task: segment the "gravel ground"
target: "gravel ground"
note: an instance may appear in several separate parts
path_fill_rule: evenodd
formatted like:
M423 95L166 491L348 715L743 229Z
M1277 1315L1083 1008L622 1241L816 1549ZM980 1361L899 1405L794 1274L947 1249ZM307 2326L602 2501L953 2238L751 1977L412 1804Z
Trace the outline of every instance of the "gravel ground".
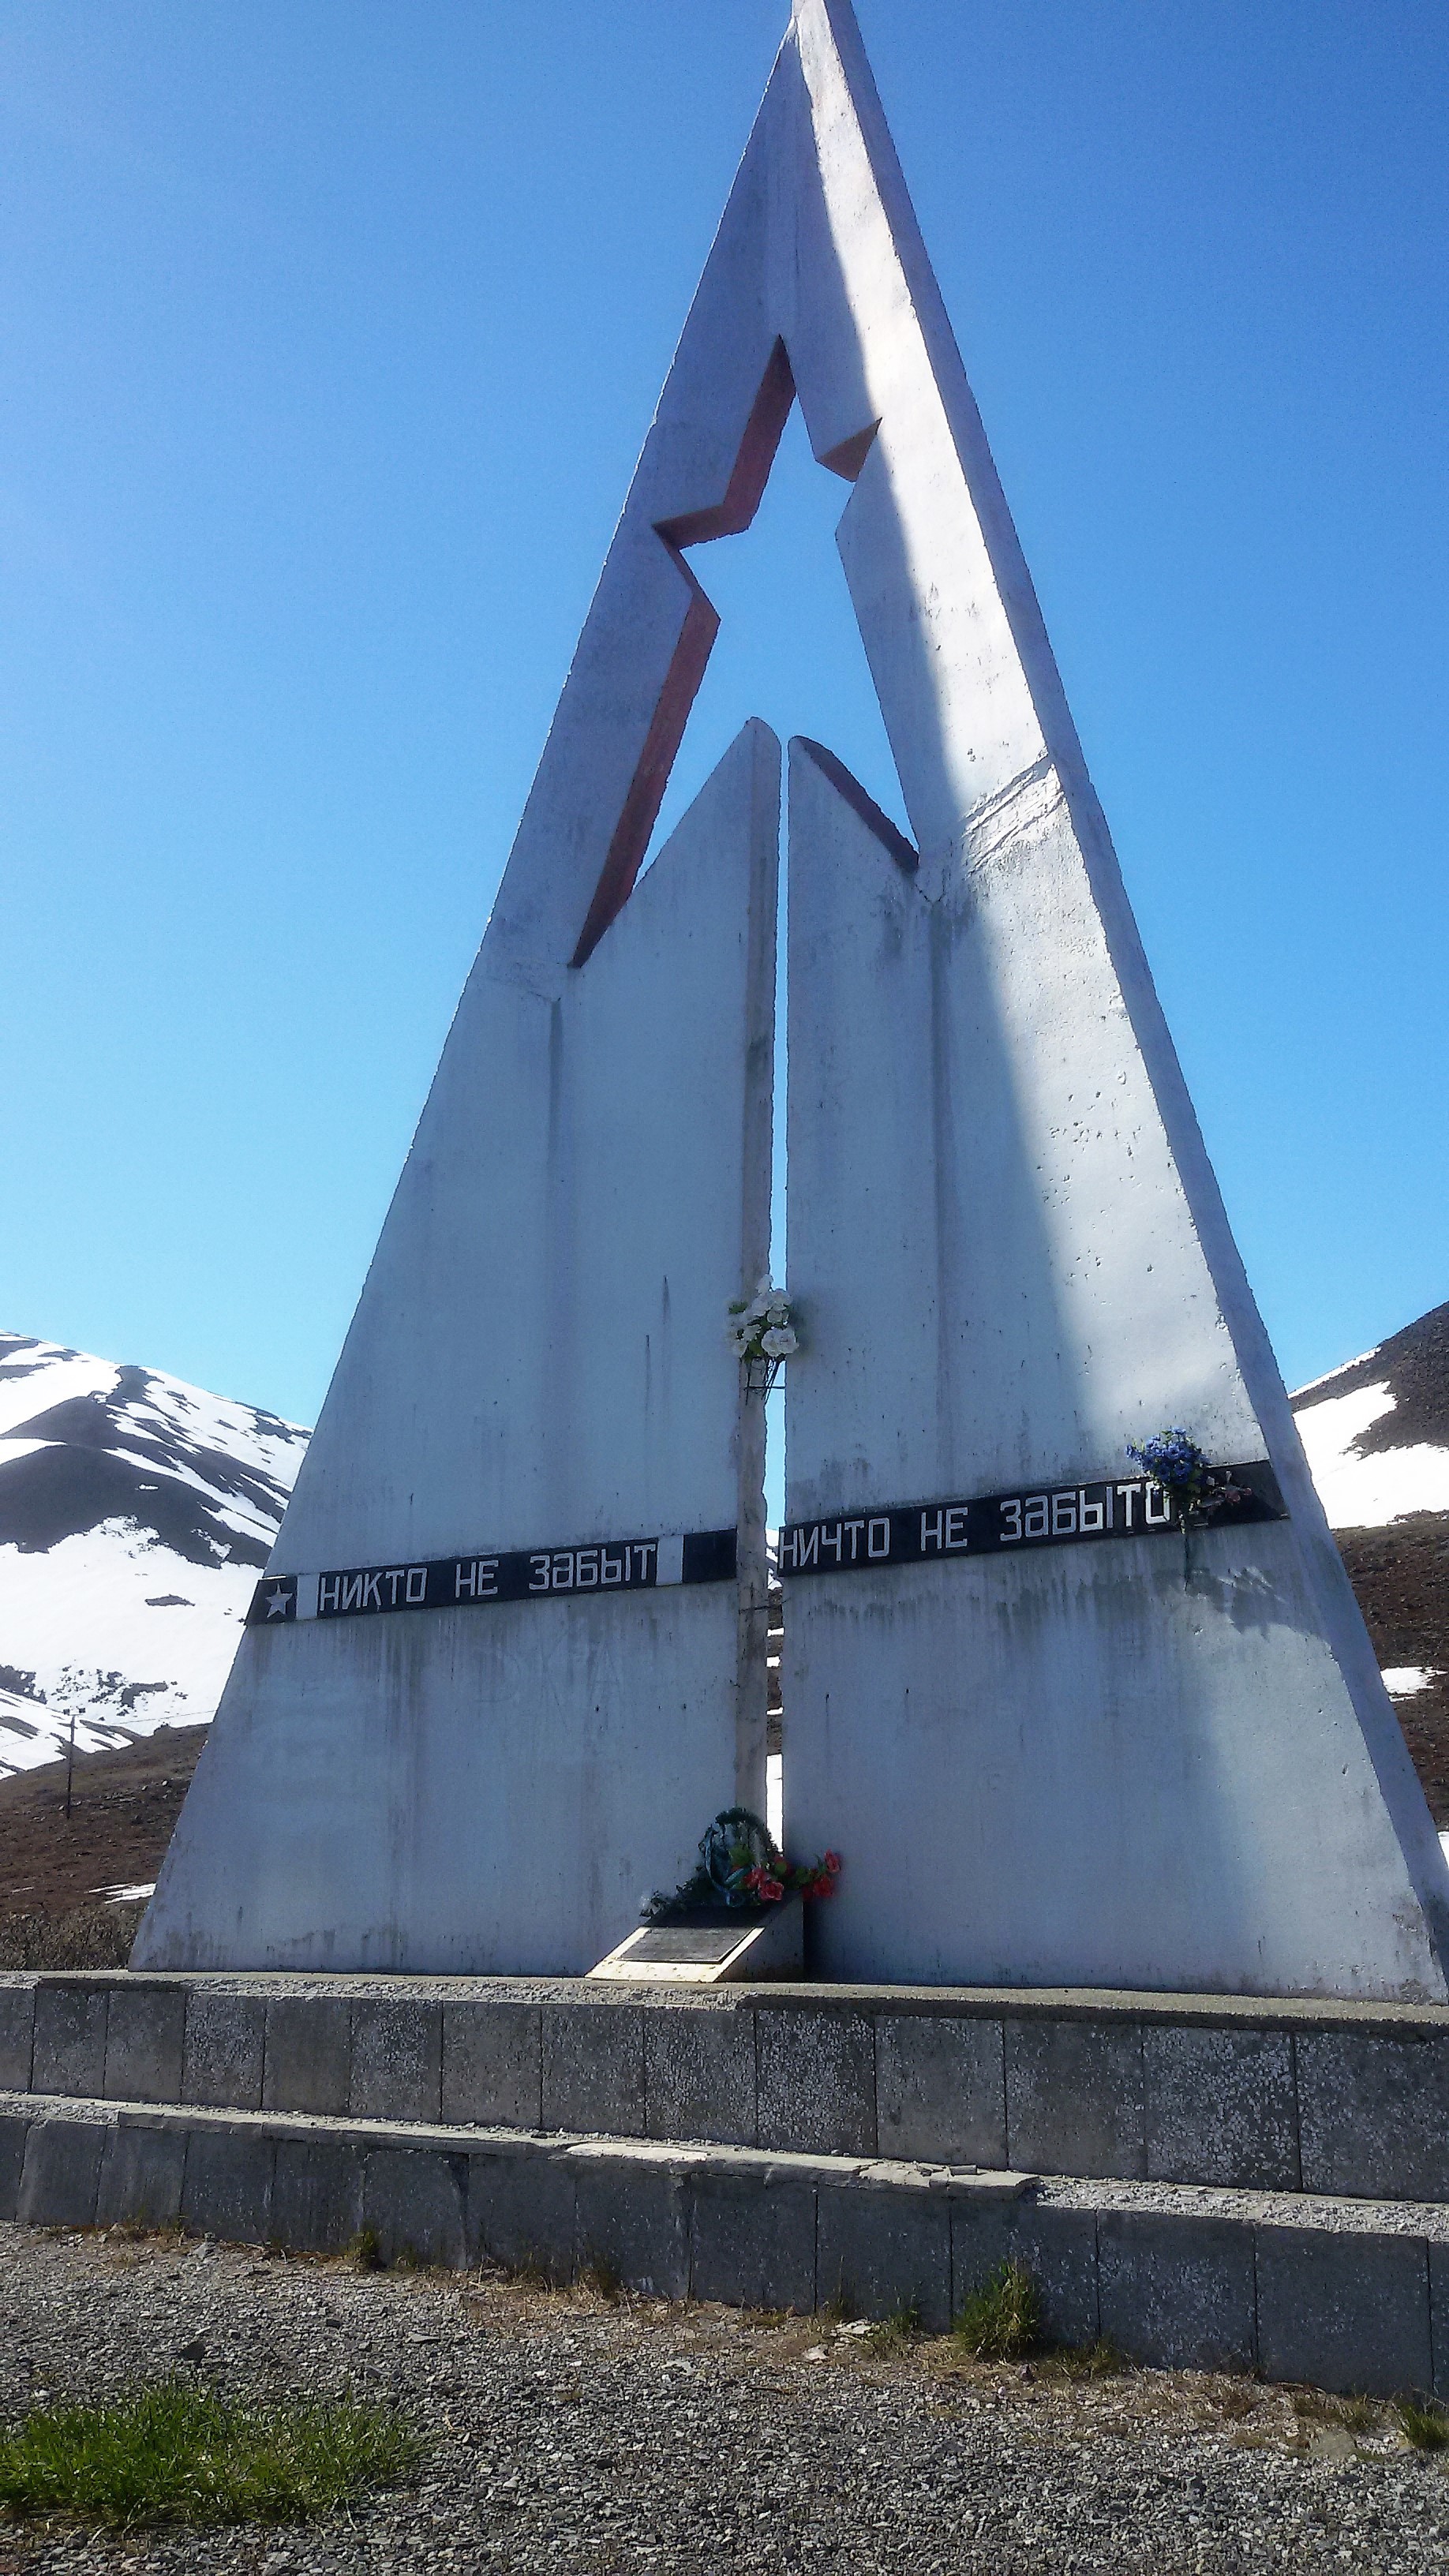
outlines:
M1122 2570L1255 2576L1259 2570L1442 2571L1449 2556L1449 2481L1434 2457L1408 2452L1388 2411L1355 2425L1337 2403L1237 2379L1141 2372L1087 2379L1056 2366L957 2366L947 2345L918 2341L893 2359L828 2320L763 2318L544 2290L500 2278L362 2273L349 2264L183 2241L0 2228L0 2417L13 2421L33 2399L102 2395L176 2366L181 2347L205 2343L197 2368L235 2396L353 2389L393 2399L420 2425L431 2447L418 2484L319 2525L117 2538L0 2523L0 2575L269 2569L292 2576L440 2568L668 2576L795 2568L810 2576L1116 2576Z

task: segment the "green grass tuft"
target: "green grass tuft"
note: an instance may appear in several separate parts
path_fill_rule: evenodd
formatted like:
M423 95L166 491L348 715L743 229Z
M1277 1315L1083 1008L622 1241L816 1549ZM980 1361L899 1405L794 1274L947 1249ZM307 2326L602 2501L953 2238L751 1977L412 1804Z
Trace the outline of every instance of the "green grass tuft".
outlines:
M873 2353L894 2358L906 2351L921 2333L921 2319L918 2305L908 2304L873 2326L867 2340Z
M971 2357L982 2360L1022 2360L1037 2349L1041 2338L1041 2309L1038 2291L1029 2271L1017 2261L1000 2264L966 2302L952 2329L957 2342Z
M1404 2436L1412 2447L1422 2450L1439 2450L1449 2447L1449 2412L1432 2400L1405 2396L1396 2401L1395 2411Z
M1131 2369L1128 2360L1110 2338L1099 2338L1091 2345L1063 2347L1051 2355L1049 2366L1052 2374L1071 2380L1089 2380L1121 2375Z
M101 2407L75 2406L33 2411L14 2432L0 2433L0 2507L17 2517L61 2512L87 2524L123 2529L158 2523L215 2524L293 2521L320 2514L372 2487L399 2482L417 2465L422 2449L416 2437L387 2410L346 2397L252 2409L234 2406L206 2387L174 2377Z

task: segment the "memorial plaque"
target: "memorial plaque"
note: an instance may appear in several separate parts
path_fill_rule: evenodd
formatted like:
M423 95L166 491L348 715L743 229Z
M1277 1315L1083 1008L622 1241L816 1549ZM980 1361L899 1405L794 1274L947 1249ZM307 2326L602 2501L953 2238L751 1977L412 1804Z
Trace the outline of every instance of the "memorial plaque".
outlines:
M803 1975L803 1909L799 1896L791 1896L759 1915L741 1915L732 1922L718 1915L681 1923L644 1925L635 1930L588 1973L595 1980L684 1985L708 1985L794 1977Z
M634 1943L630 1955L634 1961L688 1965L717 1965L723 1963L756 1925L744 1918L729 1927L680 1925L651 1927Z

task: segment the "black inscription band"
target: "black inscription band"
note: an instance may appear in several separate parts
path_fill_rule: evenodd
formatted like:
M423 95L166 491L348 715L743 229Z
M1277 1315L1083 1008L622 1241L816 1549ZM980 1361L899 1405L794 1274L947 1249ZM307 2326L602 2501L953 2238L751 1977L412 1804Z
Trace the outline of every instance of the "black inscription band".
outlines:
M732 1580L737 1572L737 1533L731 1529L592 1543L558 1549L499 1551L428 1561L326 1571L318 1575L268 1575L258 1583L247 1616L247 1624L261 1626L314 1618L323 1619L615 1593Z
M779 1533L777 1564L781 1576L831 1574L1052 1546L1181 1532L1182 1522L1172 1498L1150 1478L1138 1477L1051 1489L897 1506L875 1514L834 1517L785 1526ZM1264 1461L1215 1471L1204 1514L1194 1525L1212 1528L1287 1518L1272 1466Z

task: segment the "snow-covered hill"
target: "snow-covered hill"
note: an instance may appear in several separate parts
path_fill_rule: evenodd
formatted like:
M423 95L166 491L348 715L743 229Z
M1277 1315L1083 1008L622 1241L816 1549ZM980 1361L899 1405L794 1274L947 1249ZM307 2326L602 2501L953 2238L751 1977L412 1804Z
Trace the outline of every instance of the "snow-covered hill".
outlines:
M78 1751L117 1746L162 1724L193 1724L213 1715L259 1567L265 1564L309 1435L296 1426L149 1370L116 1364L30 1338L0 1334L0 1773L33 1767L63 1752L74 1711Z
M1301 1390L1291 1399L1312 1472L1335 1532L1419 1774L1440 1828L1449 1827L1449 1304L1423 1316L1373 1350Z
M1449 1306L1430 1311L1383 1344L1298 1391L1291 1400L1313 1476L1332 1526L1336 1529L1381 1527L1412 1512L1449 1512Z

